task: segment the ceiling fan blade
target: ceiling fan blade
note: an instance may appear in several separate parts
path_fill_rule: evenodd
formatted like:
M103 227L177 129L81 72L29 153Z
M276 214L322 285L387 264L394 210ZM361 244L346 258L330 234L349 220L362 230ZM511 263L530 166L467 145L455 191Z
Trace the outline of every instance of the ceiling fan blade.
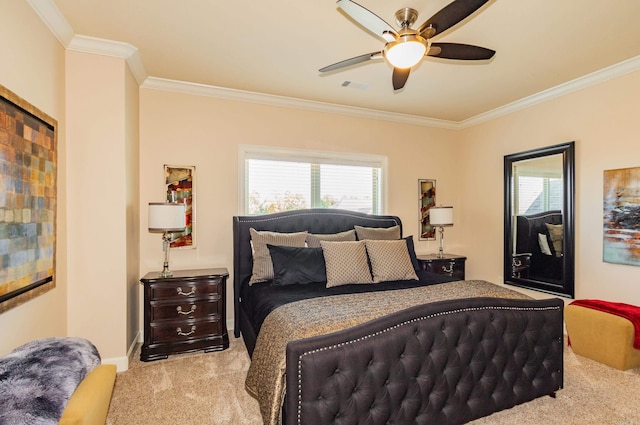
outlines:
M398 34L392 26L375 14L364 7L350 0L338 0L337 3L338 7L340 8L359 24L372 33L388 42L395 40Z
M457 43L432 43L427 55L430 56L446 59L471 60L484 60L491 59L496 52L493 50L477 46Z
M376 57L382 55L382 51L378 51L376 52L369 53L362 55L344 60L328 66L319 69L319 72L326 72L335 70L353 65L360 63L365 62Z
M393 71L392 81L394 90L399 90L403 88L410 74L411 68L399 68L395 67Z
M427 34L428 38L441 33L463 20L473 13L490 0L454 0L430 18L419 27L418 32L421 34L431 26L435 29L435 33Z

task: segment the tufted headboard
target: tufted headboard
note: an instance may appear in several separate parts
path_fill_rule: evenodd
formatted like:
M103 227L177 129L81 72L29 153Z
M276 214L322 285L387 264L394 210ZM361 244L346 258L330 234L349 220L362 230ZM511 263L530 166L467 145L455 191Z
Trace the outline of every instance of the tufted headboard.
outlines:
M253 265L250 232L250 228L260 231L271 231L285 233L308 231L309 233L324 234L336 233L352 229L357 225L365 227L391 227L399 224L402 233L402 224L399 217L387 215L373 215L338 209L307 209L255 216L233 216L233 230L234 258L233 262L234 302L234 316L236 325L238 324L240 308L240 300L242 285L246 285L251 274Z

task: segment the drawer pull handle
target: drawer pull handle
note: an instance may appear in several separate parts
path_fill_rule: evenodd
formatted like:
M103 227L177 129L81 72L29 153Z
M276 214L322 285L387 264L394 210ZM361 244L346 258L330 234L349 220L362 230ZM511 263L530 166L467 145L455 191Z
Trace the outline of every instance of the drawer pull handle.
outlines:
M452 273L453 271L453 264L450 264L448 268L446 266L442 266L442 271L446 273Z
M196 326L195 325L191 326L191 331L186 333L181 331L183 330L179 327L176 329L177 335L182 336L188 336L194 334L196 330Z
M181 306L178 306L176 309L178 314L184 315L188 315L194 313L196 309L196 305L192 305L190 310L185 312L183 311Z
M187 293L183 292L181 287L178 287L177 290L177 294L180 295L184 296L188 296L192 295L196 293L196 291L195 287L192 287L190 292Z

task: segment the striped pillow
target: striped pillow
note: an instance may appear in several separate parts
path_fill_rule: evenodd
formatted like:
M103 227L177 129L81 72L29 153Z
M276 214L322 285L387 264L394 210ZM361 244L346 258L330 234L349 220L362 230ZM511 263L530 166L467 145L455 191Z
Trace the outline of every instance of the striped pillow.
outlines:
M369 284L373 282L368 263L366 248L363 241L343 242L320 241L326 265L327 284L326 288L348 284Z
M331 234L307 234L307 247L314 248L321 247L320 241L356 241L356 237L355 230L351 229L343 232Z
M355 229L359 241L360 240L395 240L400 239L401 235L400 226L398 225L387 228L376 228L357 226L356 224Z
M417 276L410 257L406 241L402 239L400 240L366 240L364 241L369 259L370 260L374 283L387 281L406 280L418 280Z
M281 233L266 231L260 231L250 228L250 232L253 251L253 266L252 275L249 282L249 285L274 279L274 271L271 258L267 244L278 246L305 247L307 232L287 233Z

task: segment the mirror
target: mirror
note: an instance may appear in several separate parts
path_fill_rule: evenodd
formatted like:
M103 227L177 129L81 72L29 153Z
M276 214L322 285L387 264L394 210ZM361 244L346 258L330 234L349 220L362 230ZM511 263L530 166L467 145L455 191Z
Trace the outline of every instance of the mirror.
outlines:
M575 142L562 144L504 156L504 206L504 282L508 284L567 297L574 298L574 180Z

